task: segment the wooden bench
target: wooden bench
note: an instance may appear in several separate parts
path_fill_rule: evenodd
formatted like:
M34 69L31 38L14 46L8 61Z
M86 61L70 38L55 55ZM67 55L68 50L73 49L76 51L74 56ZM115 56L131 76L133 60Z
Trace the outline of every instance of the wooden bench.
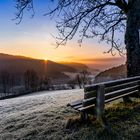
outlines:
M127 98L129 96L133 94L138 94L139 96L140 86L140 76L136 76L138 77L134 77L117 80L106 82L95 84L88 86L87 85L84 89L84 98L83 100L79 100L68 104L68 106L70 106L76 110L80 111L82 119L87 120L88 118L88 114L92 114L96 115L96 119L98 120L102 120L104 112L105 104L123 97L123 98Z

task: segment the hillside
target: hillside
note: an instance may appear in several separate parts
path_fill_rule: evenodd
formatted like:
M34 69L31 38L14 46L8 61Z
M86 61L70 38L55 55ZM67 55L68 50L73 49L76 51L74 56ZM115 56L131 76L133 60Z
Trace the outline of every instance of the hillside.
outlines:
M10 73L18 75L22 75L26 70L31 69L35 70L39 75L42 75L43 74L44 66L44 61L42 60L38 60L26 57L18 56L9 55L5 54L0 54L0 71L4 70L9 72Z
M42 77L42 76L47 75L48 78L55 79L60 79L65 82L66 79L66 82L69 78L69 76L64 73L66 72L75 73L79 71L80 68L86 68L87 70L87 66L83 65L84 64L68 63L57 63L49 60L47 61L36 59L31 58L22 56L17 56L5 54L0 53L0 71L8 71L8 73L13 74L17 76L19 75L23 75L25 72L26 71L31 69L37 72L38 75Z
M74 68L74 67L66 65L59 63L57 63L49 60L47 61L46 62L46 69L45 73L50 77L56 78L61 77L59 78L68 77L63 73L66 72L70 72L74 73L78 71Z
M98 74L95 78L94 82L96 83L103 82L107 81L114 80L122 78L125 78L126 76L126 65L119 65L121 66L111 68L111 69L106 70Z
M82 63L72 62L60 62L58 63L66 65L72 67L73 67L79 71L87 69L85 70L87 70L94 75L95 75L101 71L98 69L92 68L94 67L89 67L87 63L86 65Z
M33 58L22 56L14 55L8 54L0 53L0 60L5 59L3 60L8 59L14 59L12 60L19 59L25 59L25 60L29 59L33 59Z
M58 63L63 64L64 64L64 65L72 67L78 70L88 69L88 67L84 64L73 62L62 62L62 61Z

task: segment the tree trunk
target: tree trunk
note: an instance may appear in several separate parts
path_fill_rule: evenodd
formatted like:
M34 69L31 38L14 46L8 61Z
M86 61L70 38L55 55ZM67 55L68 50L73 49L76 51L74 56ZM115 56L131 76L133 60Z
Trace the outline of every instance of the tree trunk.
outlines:
M127 52L127 77L137 76L140 75L140 39L139 35L140 23L140 0L133 0L133 4L130 5L129 10L127 16L127 22L126 33L125 40Z
M127 69L127 77L131 77L140 75L140 39L139 35L140 23L140 0L133 0L133 1L129 7L129 10L127 14L127 23L126 28L125 41L127 53L127 63L126 61ZM131 101L128 96L123 98L124 102L129 102Z

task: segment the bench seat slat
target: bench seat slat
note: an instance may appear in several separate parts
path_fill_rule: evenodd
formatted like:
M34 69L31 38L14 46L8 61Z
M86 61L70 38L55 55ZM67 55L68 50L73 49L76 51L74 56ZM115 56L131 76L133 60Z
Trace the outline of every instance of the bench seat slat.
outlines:
M67 104L67 106L71 106L72 107L77 106L83 103L83 98L82 100L78 100L71 103Z
M75 109L76 110L77 110L82 107L83 107L83 104L81 104L77 106L72 107Z
M79 108L78 110L82 112L83 111L90 109L95 107L95 104L94 104L84 107Z

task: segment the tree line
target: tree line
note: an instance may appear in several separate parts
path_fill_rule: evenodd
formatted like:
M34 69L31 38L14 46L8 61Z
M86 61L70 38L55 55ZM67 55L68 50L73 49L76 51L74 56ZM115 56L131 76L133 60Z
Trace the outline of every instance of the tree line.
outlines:
M76 74L75 74L74 78L70 79L66 84L54 84L52 79L46 75L42 76L39 76L39 75L36 71L32 69L28 69L22 74L13 74L9 72L6 70L1 70L0 73L0 98L14 96L26 94L33 92L45 90L54 90L69 89L82 88L87 84L92 84L91 78L89 77L90 73L86 70L82 70Z

